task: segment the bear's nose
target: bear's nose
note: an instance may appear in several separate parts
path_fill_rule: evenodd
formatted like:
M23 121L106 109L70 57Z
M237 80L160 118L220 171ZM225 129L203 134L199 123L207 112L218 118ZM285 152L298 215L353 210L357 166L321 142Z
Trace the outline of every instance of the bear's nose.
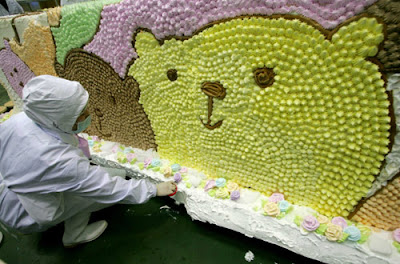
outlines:
M223 86L223 85L218 82L205 82L204 84L203 82L201 89L207 96L212 97L219 99L223 99L224 98L226 94L226 90Z
M208 118L207 123L204 123L202 119L200 117L200 119L204 126L211 130L220 127L222 124L223 120L218 121L218 122L213 125L211 125L211 117L213 110L213 102L214 98L216 98L222 100L226 95L226 90L223 86L223 85L218 82L206 82L202 84L201 89L208 97Z

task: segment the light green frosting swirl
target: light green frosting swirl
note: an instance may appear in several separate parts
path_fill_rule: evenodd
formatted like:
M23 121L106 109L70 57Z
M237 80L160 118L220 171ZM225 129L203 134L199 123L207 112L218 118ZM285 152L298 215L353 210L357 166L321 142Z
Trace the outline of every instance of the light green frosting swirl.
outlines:
M56 57L58 62L63 65L67 53L72 49L81 47L92 39L97 29L100 19L100 15L104 5L119 2L119 0L102 0L98 1L92 1L88 3L85 2L72 5L63 6L61 10L61 15L60 26L51 28L56 45Z

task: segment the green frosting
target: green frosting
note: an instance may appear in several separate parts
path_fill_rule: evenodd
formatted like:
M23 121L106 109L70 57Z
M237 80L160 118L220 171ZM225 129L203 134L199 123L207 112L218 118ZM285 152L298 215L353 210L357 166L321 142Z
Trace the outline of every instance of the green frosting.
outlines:
M127 162L127 159L125 155L123 155L125 154L120 152L118 153L117 154L117 158L118 162L123 164Z
M275 218L280 219L281 219L285 216L286 216L287 213L286 212L282 212Z
M343 242L348 238L349 234L348 234L344 232L343 231L341 239L336 242L342 243Z
M200 188L204 189L206 184L206 181L204 180L202 180L199 186Z
M98 1L93 1L86 3L87 2L63 6L61 10L61 15L60 26L51 28L56 45L56 57L58 62L63 65L66 55L71 49L78 48L91 41L92 38L96 32L100 19L100 15L104 5L118 2L121 0L102 0Z
M393 245L397 250L400 254L400 243L399 243L395 241L394 240Z
M193 185L189 182L187 182L186 185L187 188L191 188L192 186Z
M294 220L294 223L298 226L300 226L303 221L303 218L299 216L296 216Z
M320 226L315 231L317 234L324 235L325 232L327 228L327 224L320 224Z
M215 197L216 191L215 189L212 189L208 191L208 193L211 197Z
M137 164L140 170L143 170L144 168L144 164L145 163L141 162Z
M360 240L357 241L357 243L362 244L367 241L368 238L371 232L371 230L367 227L361 224L356 224L356 227L360 230L361 234L361 236Z
M152 167L151 169L155 172L156 172L160 171L160 167L158 166L156 167Z

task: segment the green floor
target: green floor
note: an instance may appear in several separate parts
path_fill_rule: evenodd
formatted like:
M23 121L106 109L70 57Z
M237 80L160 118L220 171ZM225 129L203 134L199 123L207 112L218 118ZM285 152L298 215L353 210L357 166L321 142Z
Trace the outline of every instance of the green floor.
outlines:
M289 251L271 244L213 225L191 220L184 207L175 205L173 199L162 197L164 198L154 198L145 205L117 205L92 214L92 221L104 219L108 221L109 226L100 238L92 242L73 249L64 249L61 242L63 230L62 224L43 233L21 236L15 236L3 232L5 237L0 247L0 258L9 264L24 264L28 263L41 264L60 264L64 263L73 264L111 263L124 264L138 263L142 264L165 263L199 263L203 264L214 263L249 263L243 258L248 250L254 252L255 258L251 263L261 264L276 263L282 264L301 263L320 263L295 254ZM159 209L166 204L172 209Z

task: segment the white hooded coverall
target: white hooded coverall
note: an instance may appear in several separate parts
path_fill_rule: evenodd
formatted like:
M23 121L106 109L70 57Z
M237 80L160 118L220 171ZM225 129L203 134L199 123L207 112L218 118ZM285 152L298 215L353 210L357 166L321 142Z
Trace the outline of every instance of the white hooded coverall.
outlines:
M27 83L23 91L24 112L15 115L0 125L0 219L5 225L22 233L40 232L65 220L66 228L69 220L72 225L86 226L91 212L96 211L116 203L135 204L143 203L156 195L156 186L146 180L126 180L117 176L112 177L107 171L98 166L92 166L87 158L78 146L78 141L71 129L88 102L88 94L79 83L51 76L43 75L34 78Z

